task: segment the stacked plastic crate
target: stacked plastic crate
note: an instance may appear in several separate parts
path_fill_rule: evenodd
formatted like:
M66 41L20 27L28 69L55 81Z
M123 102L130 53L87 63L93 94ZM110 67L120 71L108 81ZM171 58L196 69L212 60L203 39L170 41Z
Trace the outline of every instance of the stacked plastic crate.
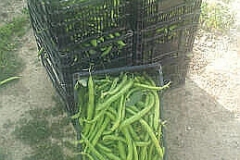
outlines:
M66 0L62 1L38 0L28 0L28 6L31 20L38 47L42 51L41 54L42 61L56 89L66 104L67 110L72 114L77 111L74 107L74 100L73 81L72 74L78 72L88 70L92 63L92 70L97 69L102 69L125 66L129 66L133 64L132 57L132 37L133 35L127 22L127 11L128 1L124 0L98 0L84 1Z
M103 0L28 0L28 4L31 20L39 50L43 51L41 55L43 63L55 87L65 103L68 111L72 114L76 112L74 101L74 89L73 74L77 72L87 71L91 67L91 71L112 68L150 64L157 62L161 63L163 70L164 81L172 81L174 85L183 83L187 72L188 62L188 54L192 51L195 33L197 29L200 10L201 0Z
M66 105L66 110L72 115L78 116L87 113L88 106L82 107L84 103L89 104L92 96L102 97L102 90L96 95L91 95L85 93L88 81L90 76L101 78L109 76L117 80L123 72L132 78L136 75L144 76L151 80L145 84L152 84L154 88L163 85L163 80L168 81L172 81L174 85L183 83L187 72L187 58L193 47L194 38L198 25L198 20L200 13L201 0L96 0L28 0L28 5L31 21L42 62L57 91ZM160 103L152 101L147 97L147 93L151 93L137 89L137 98L133 98L136 103L140 100L147 99L152 105L156 104L156 108L151 112L157 115L144 114L146 110L140 107L133 111L150 117L140 118L150 122L144 126L152 126L152 117L158 117L153 126L148 128L151 132L151 136L155 143L150 150L154 151L153 146L157 149L159 155L155 155L156 152L150 152L150 159L165 159L164 140L164 129L161 131L161 125L158 119L161 117L161 111L162 107ZM93 134L89 138L95 137L94 133L98 133L99 129L103 130L102 124L105 119L105 108L101 112L103 116L101 121L95 121L91 129ZM131 134L135 133L133 137L147 137L146 143L148 144L148 134L139 128L137 119ZM75 126L79 134L79 140L82 131L88 127L79 120ZM113 103L120 98L114 93L112 101L108 96L109 107L116 106L120 108L117 103ZM135 157L130 159L140 156L148 153L147 148L142 152L141 147L135 147ZM126 100L122 94L121 106L125 106L131 94L127 92ZM156 99L161 98L161 92L152 95ZM106 156L99 155L93 159L99 159L99 157L109 157L109 147ZM95 111L95 117L101 117L100 111ZM126 143L122 149L132 148ZM83 93L82 97L76 94L79 90ZM112 146L110 152L119 151ZM92 101L92 106L102 103ZM115 130L114 136L120 134L119 130ZM97 143L100 137L96 137L93 142ZM110 89L105 87L105 95ZM117 82L112 82L111 86L117 85ZM94 124L100 124L97 129ZM118 112L121 114L128 109ZM86 111L80 112L81 108ZM83 87L79 89L79 84ZM121 93L121 89L116 91ZM143 113L139 109L145 110ZM113 133L114 129L109 132ZM136 134L137 130L140 135ZM115 155L115 159L119 159ZM136 80L141 81L141 78Z
M131 25L133 29L134 33L134 51L139 64L143 64L157 62L161 62L163 68L163 72L165 81L172 81L174 85L181 84L185 82L185 77L187 72L188 62L188 54L192 51L193 47L195 33L198 27L198 22L200 14L200 8L202 0L133 0L131 4L131 8L135 8L132 12L130 17Z

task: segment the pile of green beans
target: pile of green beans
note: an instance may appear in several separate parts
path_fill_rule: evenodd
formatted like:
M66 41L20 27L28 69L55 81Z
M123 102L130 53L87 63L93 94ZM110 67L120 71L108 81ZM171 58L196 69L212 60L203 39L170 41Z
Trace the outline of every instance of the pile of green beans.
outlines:
M162 90L169 87L169 84L159 87L155 83L152 78L145 73L122 73L116 76L90 76L84 80L84 78L78 81L75 87L78 94L78 102L79 112L75 115L71 117L77 120L81 129L80 134L82 138L77 142L81 144L81 152L83 160L162 160L164 155L164 148L162 144L162 124L160 120L160 100L158 91Z
M84 53L88 56L95 55L95 54L99 54L100 55L98 56L103 58L110 55L110 53L115 52L120 53L124 46L126 46L126 45L122 39L121 35L119 32L115 32L114 34L111 33L107 35L103 36L100 37L96 39L91 39L90 41L82 43L81 46L83 48L92 48L87 51ZM101 45L105 43L105 45Z

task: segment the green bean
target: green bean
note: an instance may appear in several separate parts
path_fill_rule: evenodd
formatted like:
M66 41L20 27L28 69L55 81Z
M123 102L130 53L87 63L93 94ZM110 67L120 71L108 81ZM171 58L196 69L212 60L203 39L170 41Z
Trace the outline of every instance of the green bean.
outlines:
M158 153L161 158L163 158L163 152L159 144L158 140L154 134L154 133L147 123L143 120L141 118L140 122L142 125L144 129L145 127L145 129L151 138L153 142L153 143L155 146Z
M106 83L104 83L99 86L98 85L98 90L101 91L107 88L108 84L109 85L107 81Z
M110 119L110 120L115 121L116 119L116 118L113 114L108 111L105 113Z
M127 128L128 129L131 136L131 137L137 141L140 141L139 135L137 134L131 125L128 125Z
M148 76L146 72L145 71L144 76L147 82L148 81L152 86L156 86L156 84L153 80L149 75Z
M134 88L132 89L126 94L126 98L129 98L131 94L132 95L134 92L139 91L144 91L140 88Z
M138 153L137 148L135 144L135 142L133 142L133 154L134 160L138 160Z
M124 121L123 121L119 127L120 130L126 126L140 119L151 110L154 104L154 100L153 95L151 95L149 103L148 102L147 107L137 113Z
M116 32L115 35L117 37L121 36L122 35L118 32Z
M70 117L72 118L70 119L78 119L81 113L82 112L78 112Z
M107 106L108 108L110 104L115 101L120 97L126 92L127 92L130 87L132 86L133 82L132 80L128 80L130 81L124 86L123 87L118 93L110 97L103 103L99 105L96 109L97 110L103 110L107 108Z
M145 146L141 147L141 152L140 152L140 160L146 160L146 156L147 156L147 149L149 149L147 148L148 147L148 145L145 145ZM149 160L147 159L147 160ZM151 142L151 141L150 141ZM151 143L150 144L151 144Z
M125 128L123 128L122 131L125 137L126 137L126 141L128 146L128 150L127 159L125 160L133 160L133 144L132 139L127 129Z
M110 121L111 120L107 117L106 117L103 124L101 126L98 131L98 133L97 133L92 141L92 145L95 146L97 143L103 132L109 123Z
M170 82L169 83L161 87L152 86L138 83L135 83L134 86L139 87L145 89L154 90L159 91L164 89L169 88Z
M146 122L147 121L145 121L142 119L139 120L139 121L142 125L143 127L147 132L151 138L160 156L163 157L163 152L159 144L158 140L155 135L153 131ZM132 111L131 112L134 114L136 114L136 112ZM130 111L129 109L127 110Z
M91 160L95 160L94 159L90 154L87 153L81 152L78 154L86 156L82 158L84 158L84 160L85 160L85 157L87 157Z
M153 143L152 145L150 145L148 153L149 155L148 154L148 159L152 159L153 155L153 151L154 147L153 149L154 145Z
M152 86L152 84L146 80L146 78L142 76L137 76L136 79L136 83L138 83Z
M113 34L109 34L109 38L112 39L114 38L114 35Z
M88 82L88 100L87 115L87 119L88 121L92 119L94 112L94 85L93 80L91 74L90 74ZM84 128L84 133L85 135L88 134L88 133L90 129L90 125L89 124L85 124L87 125Z
M115 155L111 153L106 153L106 155L109 159L114 160L122 160L120 158Z
M120 102L119 105L121 106L118 106L118 110L117 114L118 112L116 120L114 124L110 130L113 131L117 129L120 124L122 117L122 111L124 108L125 103L124 102L124 98L125 100L124 96L121 96Z
M149 160L147 159L146 159L147 151L147 147L145 145L143 148L142 146L140 153L140 158L139 156L140 159L138 160Z
M160 113L160 102L158 93L153 91L154 99L155 99L154 112L153 127L155 131L157 131L159 127Z
M97 40L95 39L91 40L90 43L91 43L93 47L97 47L98 43L97 45Z
M112 90L110 87L109 91L106 92L105 95L113 95L119 92L119 90L125 86L127 82L127 76L125 73L121 81L118 85L118 87L114 87ZM113 81L114 85L113 83L114 86L117 81L118 81L116 78L114 83Z
M100 160L105 160L105 159L94 147L82 133L81 136L81 137L89 148L93 154L95 154L99 159Z
M126 140L122 137L111 135L107 135L103 137L103 141L120 141L124 143L126 143Z
M117 41L118 46L119 44L119 49L122 49L125 45L126 47L126 43L124 43L124 42L120 40L121 41Z
M87 136L87 137L90 141L91 143L92 141L95 137L99 130L100 128L101 130L101 126L104 122L105 118L103 117L101 117L99 121L97 122L99 123L95 123L91 124L91 129Z
M103 57L109 54L113 47L114 46L108 46L106 50L101 54L101 57Z
M82 118L79 118L78 121L79 125L82 126L83 126L84 122Z
M106 108L105 110L102 110L94 117L95 118L89 121L87 120L83 120L87 123L92 123L96 122L99 118L103 117L106 112Z
M93 55L97 53L97 51L92 49L91 49L87 52L91 55Z
M109 106L111 107L108 107L107 111L108 111L116 118L118 113L116 111L113 106ZM115 118L115 120L116 120L116 119Z
M123 121L125 117L126 103L126 97L124 97L124 101L123 101L121 113L120 122L120 124L122 120ZM119 127L119 126L118 125L118 127Z
M126 158L126 153L124 143L122 141L118 141L117 144L120 156L120 157L122 160L126 160L127 156Z
M108 94L110 94L114 93L114 89L115 89L119 80L119 77L116 77L113 81L111 86L109 90L110 91L108 91L104 93L103 92L101 98L102 96L102 98Z
M95 146L104 152L109 152L109 153L113 151L109 148L105 146L100 143L99 143Z
M147 146L152 142L150 141L135 141L135 145L141 147Z

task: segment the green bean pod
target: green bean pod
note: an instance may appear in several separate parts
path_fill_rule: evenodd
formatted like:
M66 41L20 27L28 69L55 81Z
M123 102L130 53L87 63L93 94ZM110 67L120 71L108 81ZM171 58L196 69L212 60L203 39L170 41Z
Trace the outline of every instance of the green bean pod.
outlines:
M99 105L96 109L97 110L103 110L107 108L107 106L108 108L110 104L115 101L120 97L126 92L127 92L129 88L133 85L133 81L132 80L128 80L130 81L124 86L123 87L118 93L110 97L103 103Z
M81 137L88 147L90 148L91 152L99 158L99 160L105 160L105 159L94 147L82 133L81 136Z
M129 125L134 122L140 119L151 110L154 104L154 99L152 95L150 98L149 104L148 102L147 107L137 113L124 121L123 121L119 127L120 130L126 126Z

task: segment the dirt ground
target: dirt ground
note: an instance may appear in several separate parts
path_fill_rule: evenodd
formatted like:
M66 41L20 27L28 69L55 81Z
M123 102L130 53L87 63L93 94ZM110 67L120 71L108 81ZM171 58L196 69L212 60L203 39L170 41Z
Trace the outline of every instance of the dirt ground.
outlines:
M205 32L199 32L195 42L194 53L185 85L169 90L164 94L163 103L163 118L167 123L165 130L166 140L166 160L240 160L240 63L240 26L240 12L236 16L236 22L228 34L221 36L217 36L213 39L213 35ZM17 160L21 160L25 155L30 153L31 149L15 139L11 134L14 129L15 125L24 114L24 112L33 108L48 108L54 106L54 102L52 98L56 93L43 67L37 57L35 40L31 29L23 38L23 43L18 53L25 63L25 67L18 82L7 86L0 90L0 146L6 147L12 155L12 159ZM1 0L0 3L0 25L5 22L10 18L20 13L26 2L22 0ZM240 0L234 0L231 4L233 10L238 11L240 8ZM7 127L4 124L12 124Z
M219 36L199 31L195 42L194 53L190 65L189 73L185 85L178 88L167 91L163 98L164 102L163 116L167 123L166 132L167 160L240 160L240 95L240 37L239 22L240 15L239 11L240 7L240 0L236 0L231 3L231 9L236 12L235 23L227 35Z

